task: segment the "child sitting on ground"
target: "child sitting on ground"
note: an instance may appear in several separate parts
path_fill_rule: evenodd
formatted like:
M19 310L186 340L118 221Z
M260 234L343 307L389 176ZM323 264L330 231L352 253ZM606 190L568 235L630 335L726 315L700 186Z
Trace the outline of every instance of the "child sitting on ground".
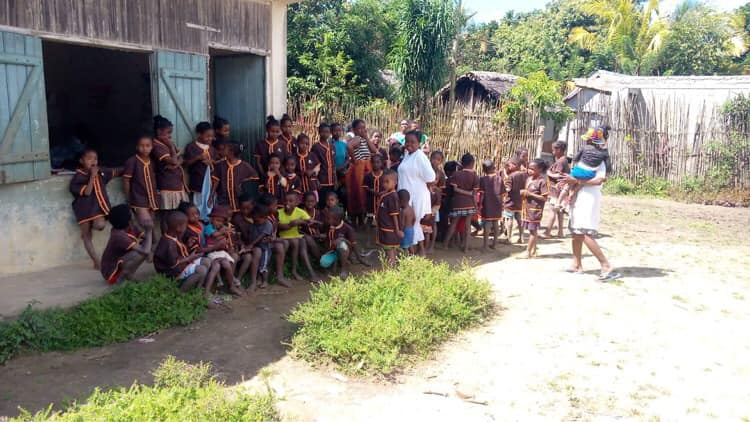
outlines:
M98 154L92 149L87 148L82 151L78 160L80 165L73 176L70 183L70 191L74 197L72 205L75 216L81 230L81 236L86 251L93 262L93 267L98 270L101 268L101 261L95 250L92 239L92 230L102 231L105 226L105 217L109 215L111 206L106 189L106 186L112 178L122 174L121 170L98 168Z
M230 293L236 296L242 296L243 294L239 288L241 284L239 280L235 278L234 273L235 268L240 258L236 248L236 234L233 229L227 224L229 217L228 213L225 207L218 205L217 204L209 215L209 219L210 223L205 226L204 231L204 236L206 240L206 247L211 251L206 255L211 261L212 265L218 265L224 280ZM205 287L207 296L212 291L213 287L211 283L207 283ZM249 261L252 257L246 253L241 258Z
M401 227L404 234L400 246L407 254L414 254L415 250L413 246L414 234L414 226L416 222L416 217L413 208L409 205L410 199L410 195L408 191L404 189L397 191L399 200L400 212L400 219L399 226Z
M528 172L529 176L526 181L525 187L521 192L523 199L523 227L529 231L529 238L525 258L531 258L536 256L537 252L537 240L538 230L540 227L545 203L549 194L546 178L541 176L547 170L547 165L545 161L541 159L535 159L528 164Z
M252 291L257 287L262 289L267 287L269 278L269 266L273 247L274 233L274 229L273 225L269 219L270 209L267 205L259 204L254 207L252 214L253 224L249 241L244 247L251 249L253 258L250 270L250 283L247 290ZM258 286L257 279L260 274L262 280ZM279 275L279 279L284 281L283 272ZM290 286L279 281L281 285L288 287Z
M306 192L303 198L304 211L310 216L310 220L309 224L302 226L301 230L304 235L304 239L307 247L308 253L313 256L316 260L320 258L321 254L320 248L318 244L318 240L321 239L320 228L323 225L321 211L317 208L318 200L315 192Z
M344 213L342 208L336 207L327 212L327 221L328 231L327 235L328 243L328 252L321 256L320 261L321 268L330 268L335 271L336 263L340 268L339 278L344 279L348 277L349 259L351 255L358 256L357 248L356 235L354 229L343 220Z
M588 143L582 147L572 160L573 164L570 175L578 181L587 181L593 179L596 175L596 170L601 164L605 164L609 172L609 153L603 148L606 143L607 134L606 129L596 129L591 129L581 138ZM563 208L568 209L574 204L577 193L582 186L580 183L563 182L561 190L558 197L560 204Z
M283 270L286 250L285 249L285 244L282 239L278 239L279 207L277 198L268 194L266 194L261 197L260 203L268 207L269 209L268 220L271 224L272 228L272 236L271 249L275 264L277 276L277 282L284 287L291 287L291 283L286 279ZM260 288L264 288L265 286L261 284Z
M240 264L237 267L237 279L241 281L247 273L252 262L251 256L252 254L252 248L247 247L250 241L250 235L253 223L252 216L252 211L255 206L255 202L252 196L248 194L243 194L240 198L240 211L233 214L231 224L238 235L239 245Z
M178 210L184 213L188 219L187 228L182 241L188 248L190 252L195 252L200 250L205 254L205 249L206 240L204 236L204 226L200 219L200 212L197 205L189 202L183 202L178 206Z
M285 249L289 251L292 259L292 276L299 281L303 279L297 271L299 258L301 257L307 269L312 281L317 281L317 275L313 269L308 255L307 246L303 235L300 231L300 227L309 226L311 217L303 210L297 207L299 200L298 194L294 190L286 193L284 208L279 213L279 236L285 243Z
M400 208L399 197L395 190L397 179L396 171L388 170L383 173L382 181L384 190L377 199L377 207L376 218L377 224L376 239L376 243L382 247L385 251L390 265L395 265L396 261L396 250L400 247L404 234L400 225Z
M321 220L323 223L321 230L325 232L328 228L327 224L328 220L328 214L332 209L340 207L338 194L332 191L327 194L325 198L325 207L321 211Z
M493 240L489 248L495 249L497 240L501 233L500 223L502 216L502 197L504 193L504 186L502 178L497 172L494 163L490 160L485 160L482 165L484 176L480 179L481 211L481 215L483 223L483 250L487 249L488 237L491 230L493 233Z
M131 280L137 270L147 258L151 252L153 228L147 228L144 236L135 230L131 224L132 216L130 209L125 203L111 208L108 218L112 226L110 236L101 258L101 274L110 285L122 281Z
M167 230L160 239L155 250L153 259L155 269L159 273L177 280L180 291L185 292L203 285L206 280L210 264L209 260L202 257L201 253L191 253L181 240L187 228L187 217L183 212L173 211L166 215L166 224Z

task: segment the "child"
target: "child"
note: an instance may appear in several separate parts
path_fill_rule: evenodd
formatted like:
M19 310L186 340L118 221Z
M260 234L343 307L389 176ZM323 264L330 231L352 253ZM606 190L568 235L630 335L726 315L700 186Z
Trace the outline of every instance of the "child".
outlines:
M241 144L235 143L228 143L223 149L226 159L215 165L215 171L212 175L213 186L212 187L212 197L216 196L216 203L219 205L228 206L233 213L239 211L239 203L238 198L242 195L243 191L242 185L246 182L258 183L259 178L258 174L249 163L243 161L238 157L242 149Z
M285 244L282 240L277 238L279 219L279 206L277 198L268 194L264 194L261 198L259 202L269 208L267 219L271 224L272 228L272 238L271 247L275 261L277 276L277 282L284 287L291 287L291 283L286 279L283 270L286 250L285 249ZM261 289L266 286L261 285Z
M313 156L310 152L310 142L309 138L306 134L302 133L297 138L297 148L294 155L296 159L296 166L301 182L301 188L302 192L314 192L316 196L316 200L318 199L317 195L320 187L318 181L317 176L321 168L320 164Z
M282 133L280 123L275 119L273 115L269 115L265 124L266 131L266 138L263 142L256 142L254 155L256 159L256 168L258 173L265 174L268 170L268 162L271 154L276 154L280 157L285 157L288 153L285 142L279 140Z
M350 255L358 256L356 248L357 245L355 232L353 228L342 220L344 213L341 207L335 207L328 212L327 216L328 234L327 232L328 245L328 252L321 257L320 262L321 267L326 268L331 268L338 262L341 270L339 276L342 280L348 277L349 259Z
M449 180L449 182L453 188L453 195L451 203L451 210L449 216L455 219L450 226L444 244L449 245L452 237L456 230L456 225L459 220L463 220L467 230L470 226L472 217L477 214L477 206L476 195L479 190L479 178L474 169L475 160L471 154L468 153L461 157L461 163L462 169L456 172ZM468 252L469 237L467 232L464 238L464 243L463 248L464 254Z
M523 243L523 226L521 222L522 199L520 191L524 189L528 173L525 171L520 170L520 161L515 156L506 162L506 172L503 178L504 182L505 192L503 204L503 214L505 226L507 234L507 240L510 244L510 239L512 235L514 220L517 224L518 228L518 236L517 243Z
M340 123L331 123L331 144L335 153L334 163L335 162L337 178L336 191L344 209L347 209L348 200L346 188L346 176L349 170L351 159L348 149L348 142L344 139L344 129Z
M560 188L565 184L561 182L562 178L570 172L570 166L566 155L567 147L567 143L558 141L552 145L552 150L555 161L547 172L547 181L550 193L549 200L552 212L546 225L544 233L540 236L543 238L550 238L553 225L557 219L557 237L561 238L564 236L563 227L564 213L559 201Z
M98 167L98 156L95 150L86 148L82 152L78 160L80 165L71 180L69 189L74 197L72 205L75 216L81 230L81 236L86 250L93 263L93 268L99 270L101 266L101 261L95 250L92 239L92 230L102 231L105 226L105 217L109 215L111 206L106 189L106 185L113 178L123 173L119 170L107 169Z
M382 179L383 187L383 191L377 199L376 221L377 221L376 243L385 249L389 264L394 265L396 261L396 250L401 245L401 241L405 236L400 227L400 203L398 195L395 190L397 179L396 173L392 170L385 171Z
M486 251L489 233L493 230L493 239L492 244L488 247L495 249L497 239L500 235L500 230L499 223L502 218L502 205L504 190L503 178L497 173L494 162L487 160L482 163L484 176L480 180L481 208L481 215L483 223L483 251Z
M274 197L280 202L283 202L286 182L285 178L283 177L280 169L281 165L281 158L278 154L274 153L269 156L267 163L268 163L267 171L261 175L261 186L260 184L261 191Z
M596 170L600 165L604 164L609 172L609 155L604 148L606 133L601 129L590 129L582 138L588 143L582 147L573 159L573 165L570 175L577 180L586 181L593 179L596 175ZM559 198L561 204L564 208L568 208L574 204L576 195L581 186L581 183L565 183L560 193Z
M140 233L136 232L131 225L132 213L126 204L116 205L111 209L108 218L112 226L109 239L101 258L101 273L105 280L111 285L121 280L131 280L137 270L151 253L152 241L152 228L147 229L142 241Z
M251 266L252 261L251 257L253 249L249 247L253 223L252 216L252 211L255 206L255 202L252 196L244 193L240 198L240 211L233 214L231 220L231 224L239 235L239 243L241 247L239 250L240 260L240 264L237 269L237 279L242 280Z
M157 189L155 167L151 159L152 147L152 138L148 136L141 136L136 142L136 155L126 161L123 172L123 186L125 197L135 214L137 222L144 231L152 227L155 211L158 210Z
M413 208L409 205L410 195L407 190L402 189L398 191L399 204L400 208L400 218L399 227L401 227L404 235L401 241L401 248L405 250L406 253L414 253L413 243L414 237L414 226L416 222L416 217Z
M536 256L537 252L537 234L540 227L545 203L549 193L546 180L542 175L547 170L547 165L545 161L541 159L535 159L529 163L528 172L529 176L526 181L525 188L521 191L521 195L524 199L523 204L523 227L529 230L529 241L527 247L525 258L530 258Z
M200 213L196 205L188 202L182 202L178 208L178 210L184 213L188 219L186 232L182 240L190 252L194 252L203 251L206 241L204 234L204 225L200 218Z
M280 125L281 131L280 140L283 141L287 152L290 156L297 148L296 139L293 135L293 123L291 118L288 114L284 114L280 120Z
M425 232L426 237L425 244L427 248L427 253L431 253L434 249L435 244L438 236L438 226L442 220L442 213L441 206L447 179L442 167L444 156L441 151L437 150L430 153L430 163L436 175L435 181L429 185L431 196L432 213L434 218L430 233Z
M445 163L443 170L446 177L446 183L444 190L443 188L440 212L440 223L439 231L441 234L441 240L444 240L449 228L450 219L449 215L453 194L453 187L449 184L447 182L455 173L458 169L459 166L457 161L452 160ZM465 229L461 230L458 226L456 232L460 235Z
M377 152L375 153L381 155L384 161L388 159L388 151L380 145L383 143L384 134L379 130L376 129L372 131L370 138L372 140L373 144L376 148Z
M301 231L303 232L308 252L310 254L316 259L320 259L321 253L319 246L318 248L317 240L321 237L320 232L320 228L323 222L320 210L317 207L318 202L317 195L313 192L308 192L304 194L303 201L304 210L310 217L310 223L301 227Z
M297 173L297 158L293 155L288 155L284 161L284 170L282 173L282 179L286 182L282 182L285 193L290 192L296 192L298 196L303 194L301 179Z
M154 132L155 136L151 156L155 163L156 169L156 182L158 190L159 208L160 212L176 210L181 202L189 201L189 199L185 190L185 183L182 165L183 161L177 148L172 139L173 127L172 122L157 114L154 118ZM162 232L166 227L162 220Z
M313 269L308 255L307 246L303 235L300 231L300 227L309 225L311 218L305 211L297 207L299 199L298 193L294 191L290 191L286 193L284 208L279 213L279 237L285 242L286 247L290 252L292 260L292 274L294 278L300 281L303 279L297 271L299 257L301 257L305 265L312 280L317 282L317 276Z
M259 288L264 288L268 285L269 273L268 268L270 261L274 234L273 229L273 225L269 220L270 209L267 205L259 204L255 206L252 212L253 225L249 241L244 247L252 249L252 262L250 270L250 283L247 289L249 291L254 290L257 284L257 278L260 273L261 281ZM279 277L283 280L283 272ZM290 287L283 284L286 287Z
M328 230L327 223L328 219L328 215L330 211L340 206L337 192L329 192L325 198L325 207L321 211L321 220L323 223L323 230Z
M227 210L222 206L215 206L209 217L210 223L204 227L204 235L206 240L207 256L211 261L212 267L219 266L221 274L228 287L229 292L236 296L242 296L243 294L239 289L239 281L235 280L234 273L235 266L238 261L239 257L235 250L235 233L227 224L229 218ZM207 298L210 295L213 288L213 278L211 282L207 282L205 286L205 292ZM250 255L246 254L242 257L248 261L252 258Z
M213 128L215 133L216 141L228 142L230 138L231 130L229 122L225 119L218 116L214 116L213 124Z
M336 162L336 153L329 139L331 132L330 126L325 123L321 123L318 128L319 136L319 140L312 147L310 154L312 161L319 169L317 174L317 178L320 186L319 195L320 207L324 207L326 198L329 192L335 191L337 181L335 160Z
M366 200L367 218L374 220L376 212L376 199L383 191L382 177L384 172L384 158L379 154L374 154L371 159L372 171L366 174L365 174L361 188L365 190L366 194Z
M181 291L186 292L202 285L206 280L209 267L209 260L202 258L200 253L191 253L181 240L187 228L187 216L178 210L167 213L165 220L167 229L160 239L154 253L154 266L157 272L177 280Z
M514 156L518 160L519 164L519 169L525 173L527 169L529 156L529 149L525 147L520 147L516 149Z
M403 155L403 151L402 147L397 144L392 145L389 150L389 155L390 165L389 169L397 172Z
M211 210L209 206L211 189L211 174L214 168L214 162L219 160L218 152L213 146L215 139L214 131L211 125L207 122L201 122L196 125L196 131L197 137L195 141L187 145L184 150L184 166L188 175L188 190L193 196L193 203L197 205L201 215L201 219L206 220Z

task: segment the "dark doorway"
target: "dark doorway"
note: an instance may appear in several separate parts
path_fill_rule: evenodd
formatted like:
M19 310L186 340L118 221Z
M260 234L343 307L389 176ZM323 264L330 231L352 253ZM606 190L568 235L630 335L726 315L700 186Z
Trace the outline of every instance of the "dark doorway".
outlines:
M66 161L65 167L70 167L71 150L79 148L78 141L97 150L101 166L120 166L135 153L135 140L139 134L150 129L152 116L149 58L149 53L133 52L47 41L43 41L43 54L50 143L53 166L60 167L60 161Z

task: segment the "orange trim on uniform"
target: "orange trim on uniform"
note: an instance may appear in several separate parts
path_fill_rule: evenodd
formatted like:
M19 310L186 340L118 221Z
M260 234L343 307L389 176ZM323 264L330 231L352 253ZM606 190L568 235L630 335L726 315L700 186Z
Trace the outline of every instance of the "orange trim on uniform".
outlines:
M143 165L144 178L146 187L147 198L149 202L150 207L149 209L158 210L158 206L153 188L153 184L151 182L150 168L151 160L145 161L139 156L137 154L136 157ZM132 207L135 208L146 208L144 207Z
M167 234L164 234L164 237L176 243L182 255L182 258L188 257L190 255L188 250L186 246L178 239ZM177 263L173 266L170 268L175 268L179 263L179 259Z
M319 140L319 142L323 148L325 148L326 152L325 157L327 164L328 184L321 184L321 186L329 187L334 185L334 183L331 183L334 177L335 167L333 158L331 152L331 147L327 145L328 141Z
M232 211L238 211L239 209L237 201L234 190L234 169L242 163L242 160L238 160L236 164L232 164L231 162L227 160L227 180L226 185L227 194L230 204Z
M286 145L287 149L287 151L291 153L292 149L292 143L293 137L286 138L283 133L280 136L284 141Z

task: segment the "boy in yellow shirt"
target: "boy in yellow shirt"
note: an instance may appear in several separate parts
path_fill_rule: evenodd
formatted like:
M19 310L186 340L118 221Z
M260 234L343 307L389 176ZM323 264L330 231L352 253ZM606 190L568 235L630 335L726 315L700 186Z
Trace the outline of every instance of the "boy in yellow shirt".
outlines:
M310 215L304 210L297 207L299 200L299 194L295 191L290 191L285 194L285 206L279 213L279 238L284 241L285 250L289 251L292 261L292 274L295 279L299 280L303 279L297 271L299 257L301 256L312 281L318 281L318 276L314 271L310 261L306 243L303 235L300 230L301 226L309 225L311 221Z

